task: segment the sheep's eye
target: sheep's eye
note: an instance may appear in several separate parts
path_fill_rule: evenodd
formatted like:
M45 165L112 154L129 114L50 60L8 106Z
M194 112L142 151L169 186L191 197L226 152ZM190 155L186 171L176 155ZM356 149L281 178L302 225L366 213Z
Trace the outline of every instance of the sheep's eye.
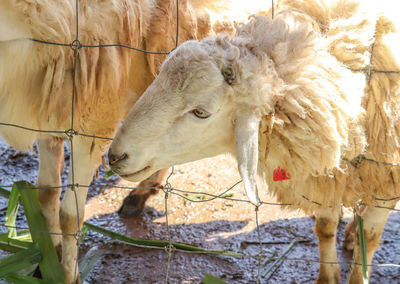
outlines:
M191 111L196 117L201 119L205 119L211 116L211 114L206 111L202 109L195 109Z

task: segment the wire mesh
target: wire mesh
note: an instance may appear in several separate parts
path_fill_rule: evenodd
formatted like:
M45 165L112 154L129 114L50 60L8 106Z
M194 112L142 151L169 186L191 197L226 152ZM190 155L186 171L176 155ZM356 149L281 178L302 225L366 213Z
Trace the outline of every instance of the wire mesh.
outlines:
M112 140L113 138L78 132L75 128L75 98L77 94L76 84L77 64L79 52L82 48L100 48L119 47L150 54L167 55L172 51L162 52L150 51L119 43L113 43L94 45L85 44L80 42L79 17L79 0L75 0L75 14L76 38L70 43L61 43L30 38L30 40L39 44L70 47L73 54L73 67L72 80L73 80L70 129L62 130L57 130L35 129L21 125L14 124L10 123L0 122L0 126L12 127L34 132L52 134L63 134L68 138L71 153L70 162L71 179L70 183L60 187L68 188L72 191L74 195L78 230L74 233L61 233L44 231L21 226L15 226L3 225L4 227L25 230L35 230L46 234L67 236L76 238L76 248L79 253L80 241L82 233L79 212L77 190L94 186L104 187L107 184L95 183L91 185L83 185L75 183L74 160L74 137L81 136L95 139ZM172 243L172 237L168 217L169 213L168 200L170 195L173 194L191 202L209 202L216 199L224 199L235 202L250 203L248 200L233 198L224 196L226 193L239 185L241 181L237 182L219 194L211 194L206 192L196 191L191 191L175 188L170 184L169 180L174 172L174 167L167 178L165 185L161 188L164 193L165 222L169 244L164 249L168 256L166 267L165 283L169 283L169 277L173 253L177 251L185 253L189 253L200 254L205 252L191 252L175 248ZM350 262L324 262L317 259L297 258L293 258L285 257L277 258L272 255L264 254L262 238L259 221L259 211L262 205L277 206L290 206L295 204L274 203L261 201L258 206L254 206L255 212L255 219L259 250L258 255L244 255L245 257L257 259L258 263L256 282L261 284L262 278L263 259L267 258L271 260L294 261L302 261L310 263L348 265L360 265L362 264L356 263L354 259ZM375 41L371 46L371 53L369 65L362 69L353 69L352 72L361 72L365 73L368 83L374 73L399 74L400 71L390 70L376 70L372 64ZM360 167L362 162L369 162L394 167L400 166L400 163L390 163L378 161L361 155L352 160L342 159L356 168ZM178 45L179 39L179 0L176 0L176 24L175 49ZM114 185L115 188L131 190L141 190L156 189L156 187L135 187ZM210 198L201 200L194 200L188 198L182 194L200 194ZM332 207L331 205L325 205L311 199L303 195L299 195L299 197L317 206ZM375 264L373 263L368 266L375 267L400 267L398 264ZM382 198L376 197L376 201L392 201L400 199L400 196L388 198ZM273 19L275 15L275 5L274 0L271 0L271 15ZM60 188L59 186L56 187L35 187L35 189L42 190L46 190ZM398 211L400 210L394 208L376 205L376 208ZM74 283L78 274L78 258L74 266L75 274ZM13 185L0 185L0 187L7 188L11 188ZM158 247L152 247L156 249L161 249ZM148 249L149 246L142 246Z

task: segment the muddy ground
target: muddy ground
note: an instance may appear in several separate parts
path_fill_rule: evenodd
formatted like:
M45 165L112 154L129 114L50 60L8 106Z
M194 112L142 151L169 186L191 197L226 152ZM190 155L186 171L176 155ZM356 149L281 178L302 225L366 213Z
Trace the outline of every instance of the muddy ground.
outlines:
M254 207L249 204L221 199L195 203L170 193L167 206L168 219L171 236L173 241L189 243L209 249L228 250L243 253L250 256L259 253L258 240ZM96 233L89 233L80 249L82 256L90 247L98 246L106 251L88 277L87 283L165 283L168 255L162 250L139 248L115 242ZM107 187L94 186L89 192L89 200L87 204L85 217L88 222L134 237L162 240L168 239L165 209L165 200L162 192L149 201L141 217L126 219L120 218L116 212L129 191L125 189L116 189L114 185L134 186L135 184L122 181L117 177L107 179L100 177L95 183L107 183ZM286 257L313 260L318 260L318 243L313 233L314 219L299 212L286 210L276 206L263 205L259 211L259 221L264 253L270 256L281 253L295 238L304 239L309 241L296 244ZM210 273L230 283L255 283L258 267L258 260L252 257L238 258L174 252L170 261L169 283L200 283L205 273ZM221 193L240 179L233 158L226 156L218 157L176 167L169 181L174 188L212 193ZM37 175L38 158L34 153L25 153L15 151L0 140L0 185L10 185L14 181L23 179L34 183ZM283 261L273 274L261 278L261 283L313 283L318 273L318 263L301 260L295 261ZM400 263L400 238L396 232L400 232L400 212L392 212L382 238L383 243L374 258L373 263ZM400 283L400 269L391 267L374 267L370 283ZM337 246L340 262L351 262L351 253L342 249L345 220L339 226ZM235 199L246 199L241 185L230 191ZM3 223L7 199L0 197L0 213ZM341 283L345 283L345 276L349 266L343 264L341 267L342 279ZM275 201L264 192L261 198L265 201ZM192 194L186 194L188 198L202 201L204 197L197 198ZM23 216L19 217L18 224L24 226ZM66 172L62 182L66 185ZM66 165L69 159L67 152ZM7 254L1 253L2 258ZM242 242L248 242L247 246Z

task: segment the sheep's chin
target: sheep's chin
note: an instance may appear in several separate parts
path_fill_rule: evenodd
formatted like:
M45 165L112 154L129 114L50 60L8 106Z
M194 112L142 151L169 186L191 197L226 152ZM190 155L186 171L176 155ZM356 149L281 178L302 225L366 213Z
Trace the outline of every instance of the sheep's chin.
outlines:
M140 170L133 173L125 174L119 174L119 176L128 181L134 182L138 182L143 180L147 178L154 172L151 168L150 166L146 166L146 167Z

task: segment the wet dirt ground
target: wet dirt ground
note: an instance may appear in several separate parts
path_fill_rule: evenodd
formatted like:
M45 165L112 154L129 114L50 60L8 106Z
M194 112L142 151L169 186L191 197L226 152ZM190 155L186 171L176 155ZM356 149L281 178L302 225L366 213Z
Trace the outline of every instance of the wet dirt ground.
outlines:
M221 278L229 283L256 283L258 268L258 259L253 257L260 252L254 207L247 203L221 199L206 201L209 197L195 195L190 193L184 196L200 202L191 202L173 194L168 194L167 211L170 234L173 241L187 243L209 249L228 250L244 253L247 257L241 258L174 252L171 257L168 277L169 283L200 283L205 273L209 273ZM141 216L127 219L119 217L116 212L130 190L114 188L115 185L135 186L135 184L122 181L117 177L107 179L103 177L105 171L101 169L100 178L94 180L94 184L107 184L107 186L93 186L89 192L89 198L86 208L85 219L89 222L129 236L157 240L168 240L168 232L166 224L165 195L161 192L150 200ZM118 243L96 233L90 232L80 248L81 255L94 246L105 248L105 252L87 278L87 283L165 283L169 255L163 250L140 248ZM259 225L264 253L269 256L278 255L295 239L308 240L297 244L285 257L318 261L318 248L317 241L313 233L314 222L313 218L297 211L290 211L275 205L263 205L259 210ZM219 156L214 158L175 167L170 182L173 188L220 194L240 180L234 160L228 156ZM9 185L14 181L23 179L34 183L37 175L38 158L36 154L19 152L0 141L0 186ZM286 260L272 273L261 277L261 283L313 283L318 274L318 263L301 260ZM383 234L381 247L376 253L373 262L381 264L387 263L400 264L400 212L392 212ZM392 267L373 267L371 283L400 283L400 269ZM337 245L340 262L351 262L351 253L342 248L345 219L339 224ZM247 200L240 184L231 190L232 198ZM7 202L6 198L0 197L0 215L3 223ZM341 283L345 283L345 276L349 267L343 263L341 267L342 279ZM261 196L264 201L276 202L264 191ZM24 221L21 213L18 224L23 227ZM63 173L63 184L66 184L66 173ZM67 166L69 158L67 152L66 157ZM0 257L4 257L6 253L0 253ZM349 218L348 210L344 216ZM0 226L1 232L6 229Z

